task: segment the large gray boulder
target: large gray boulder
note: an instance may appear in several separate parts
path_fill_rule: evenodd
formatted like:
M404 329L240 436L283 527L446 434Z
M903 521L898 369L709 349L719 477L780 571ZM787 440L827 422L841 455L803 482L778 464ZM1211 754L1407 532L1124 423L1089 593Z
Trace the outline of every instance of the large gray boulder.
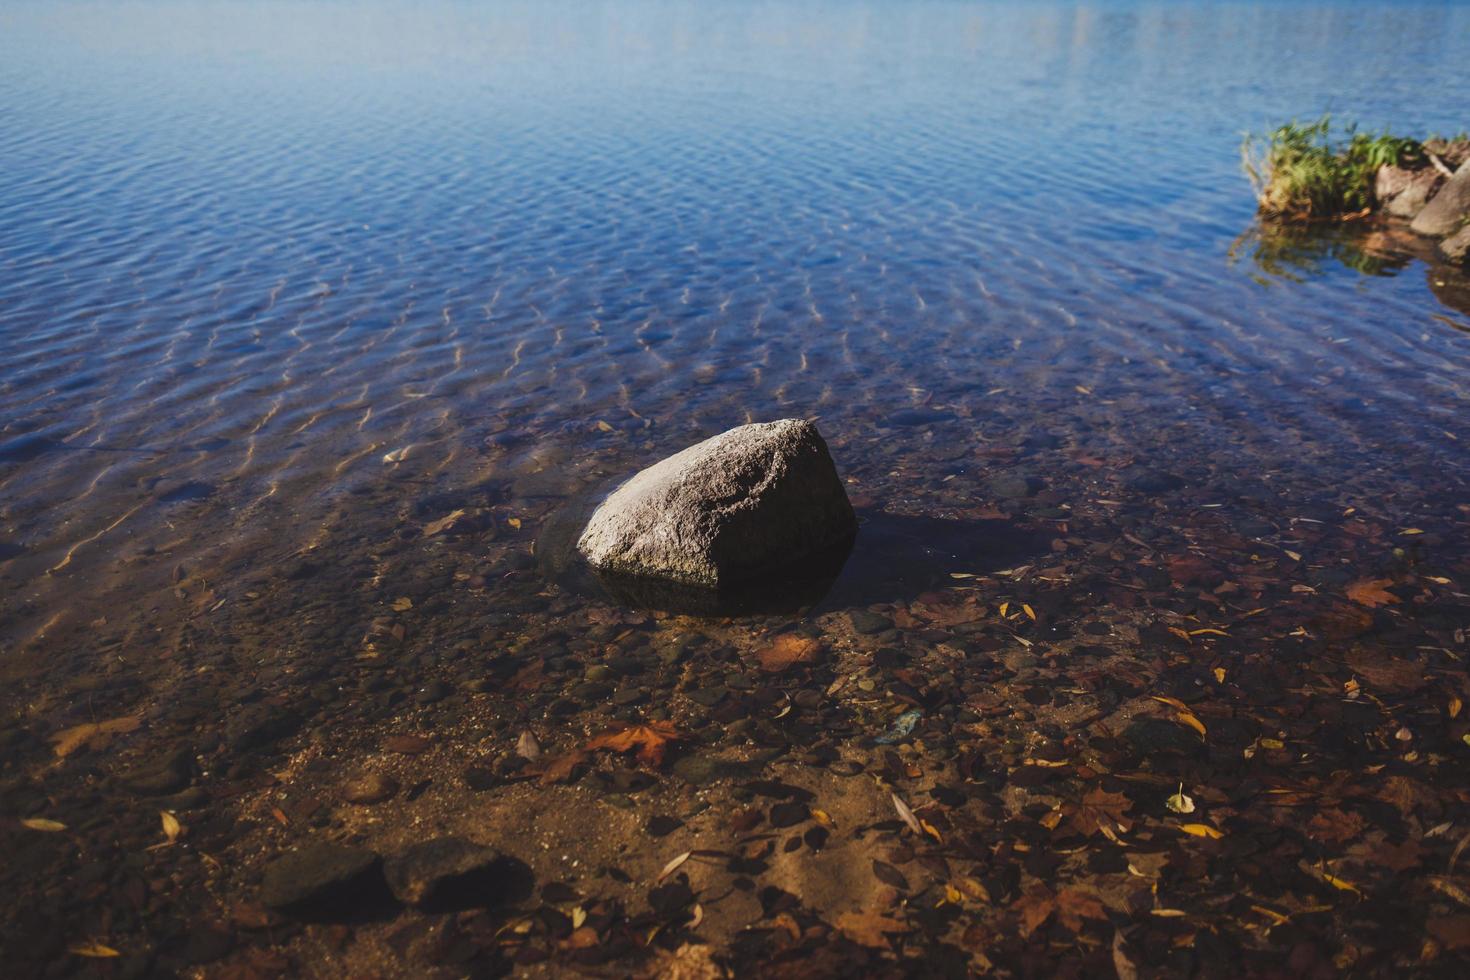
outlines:
M1383 211L1390 215L1403 218L1413 218L1423 209L1445 179L1437 170L1428 166L1417 169L1409 169L1385 164L1376 172L1374 189L1375 197Z
M712 588L734 584L842 542L856 531L856 519L827 447L813 423L790 419L740 426L684 450L636 474L616 490L593 513L578 541L578 550L592 567L602 572L661 579Z
M1413 220L1411 229L1422 236L1445 237L1453 234L1470 219L1470 160L1461 165Z

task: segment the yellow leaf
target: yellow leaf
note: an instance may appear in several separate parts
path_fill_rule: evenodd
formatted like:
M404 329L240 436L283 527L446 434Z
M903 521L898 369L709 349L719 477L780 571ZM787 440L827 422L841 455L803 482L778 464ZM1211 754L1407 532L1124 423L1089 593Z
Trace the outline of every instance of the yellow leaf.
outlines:
M1451 580L1449 578L1434 576L1426 576L1428 580L1438 584L1445 585L1451 584Z
M440 533L447 528L451 526L467 512L463 509L457 509L444 517L434 521L424 527L423 537L431 537Z
M1224 683L1226 676L1225 668L1217 667L1213 669L1213 673L1218 683Z
M1164 917L1168 918L1177 917L1182 917L1187 914L1184 910L1169 908L1157 908L1150 910L1150 914L1159 917Z
M1034 622L1037 618L1035 612L1030 605L1022 602L1022 608L1026 615Z
M984 884L975 878L966 876L957 879L956 885L963 894L974 900L986 903L992 902L990 894Z
M661 882L676 870L690 858L692 852L686 851L669 861L660 872L656 882Z
M522 526L522 521L518 518L513 517L507 519L507 523L511 528L519 530Z
M1169 696L1151 695L1151 699L1170 706L1182 711L1189 711L1188 706L1178 699Z
M597 428L603 432L613 432L614 428L609 424L602 420L597 421Z
M1184 794L1181 787L1181 791L1169 797L1166 801L1166 805L1168 809L1176 813L1185 814L1194 813L1195 807L1192 798Z
M53 820L42 818L30 818L20 821L24 826L30 829L43 832L57 832L64 831L67 827L63 824Z
M1463 706L1461 699L1457 696L1451 698L1448 708L1448 714L1451 719L1457 718Z
M815 808L811 808L810 812L811 818L820 825L830 830L835 828L835 822L831 816L823 810Z
M964 896L959 890L952 885L945 885L945 902L956 905L962 904Z
M134 731L141 725L141 718L129 715L98 723L87 723L53 734L49 739L54 743L54 750L57 758L65 758L82 746L101 736Z
M1009 606L1009 602L1007 601L1001 603L998 611L1000 616L1005 617L1007 613Z
M1362 892L1356 885L1343 879L1324 873L1322 876L1325 881L1337 889L1351 892L1362 898Z
M579 928L585 923L587 916L586 910L579 906L573 909L571 916L573 930Z
M1251 910L1272 920L1274 925L1280 925L1289 921L1289 916L1284 915L1267 908L1256 905L1252 905Z
M1300 562L1302 558L1301 554L1285 549L1283 549L1286 555L1288 555L1292 560Z
M1203 837L1213 839L1220 839L1224 836L1223 832L1207 824L1192 823L1181 825L1179 829L1183 832L1192 836Z
M160 813L163 832L170 843L176 841L182 832L182 826L175 816L166 810Z
M1198 733L1203 739L1207 733L1206 726L1193 714L1187 711L1179 711L1177 715L1178 720Z
M937 829L927 821L921 820L920 823L924 831L934 838L939 843L943 844L943 838Z
M94 942L71 947L67 950L74 955L92 958L113 958L121 956L120 952L108 946Z
M1425 533L1422 529L1416 528L1407 528L1399 533L1404 536L1419 535Z
M1284 749L1284 743L1280 740L1273 738L1263 738L1259 740L1260 747L1270 750L1277 750Z
M1215 635L1227 637L1230 635L1226 632L1215 628L1201 628L1189 632L1189 636L1208 635Z
M394 601L391 608L395 611L400 612L406 611L413 608L413 601L407 597L402 597Z

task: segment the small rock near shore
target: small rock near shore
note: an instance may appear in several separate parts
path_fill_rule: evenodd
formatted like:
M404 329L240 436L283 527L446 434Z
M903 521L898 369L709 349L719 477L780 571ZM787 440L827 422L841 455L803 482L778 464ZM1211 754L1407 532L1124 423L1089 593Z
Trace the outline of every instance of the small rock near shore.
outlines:
M1460 165L1439 191L1418 214L1411 224L1411 229L1417 234L1434 237L1444 237L1456 233L1470 216L1470 160Z
M1450 262L1465 264L1470 258L1470 225L1466 225L1458 232L1442 241L1438 247L1442 256Z
M343 787L342 798L347 802L362 805L369 805L382 802L394 796L399 790L399 783L390 776L379 773L370 773L353 780Z
M1425 207L1445 178L1431 166L1414 169L1386 165L1379 168L1375 178L1374 194L1383 212L1393 216L1412 219Z
M791 419L739 426L686 449L636 474L611 494L593 514L577 543L578 551L597 571L667 580L708 588L732 585L840 544L856 532L856 518L824 440L810 421Z
M331 843L311 843L283 855L266 868L262 882L260 896L262 904L269 908L289 912L325 911L338 904L352 904L361 888L379 871L380 858L372 851Z
M493 904L505 896L509 884L504 878L510 874L511 863L495 850L458 837L441 837L422 842L386 862L385 873L394 896L407 905L418 907L443 905L468 907Z

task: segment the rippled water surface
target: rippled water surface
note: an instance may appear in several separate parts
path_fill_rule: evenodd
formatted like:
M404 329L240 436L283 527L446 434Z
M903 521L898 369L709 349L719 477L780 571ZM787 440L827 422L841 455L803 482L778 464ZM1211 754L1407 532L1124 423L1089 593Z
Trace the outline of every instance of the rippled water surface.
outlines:
M1466 315L1439 306L1421 272L1365 282L1340 269L1295 285L1267 284L1225 255L1252 215L1235 153L1240 132L1325 107L1413 132L1462 126L1470 13L1454 5L1288 4L562 4L10 4L0 16L0 358L0 452L8 643L28 643L49 625L87 618L183 557L266 565L324 542L323 522L382 487L455 490L509 480L511 499L555 497L579 486L590 469L615 472L740 421L790 415L819 417L846 473L903 497L960 472L962 499L981 469L976 449L1039 437L1060 453L1152 456L1241 468L1246 481L1291 459L1303 495L1360 479L1369 493L1465 476Z
M1111 554L1110 583L1227 533L1241 562L1307 561L1313 572L1272 572L1274 586L1328 589L1366 572L1299 536L1354 512L1390 537L1408 528L1463 562L1470 437L1470 318L1464 282L1406 256L1367 277L1327 258L1282 277L1259 267L1237 241L1252 225L1254 204L1238 163L1240 134L1324 110L1407 133L1455 132L1470 124L1470 6L1448 3L970 3L964 2L160 3L6 2L0 9L0 666L15 717L39 732L134 709L141 690L170 699L178 725L202 724L239 693L299 704L295 692L386 656L411 691L464 647L547 635L559 650L588 623L619 624L612 604L547 575L545 534L565 505L668 453L746 420L817 418L866 526L823 610L902 602L962 574ZM1070 609L1117 606L1088 586L1065 599Z

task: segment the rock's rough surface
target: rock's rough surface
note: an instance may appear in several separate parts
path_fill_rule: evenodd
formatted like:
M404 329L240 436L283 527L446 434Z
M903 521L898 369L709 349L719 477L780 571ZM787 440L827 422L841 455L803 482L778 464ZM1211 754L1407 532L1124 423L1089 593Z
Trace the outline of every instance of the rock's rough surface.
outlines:
M378 773L370 773L353 780L343 787L342 798L348 802L361 805L370 805L385 801L398 793L399 783L389 775Z
M1438 246L1442 255L1451 262L1464 263L1470 262L1470 224L1442 242Z
M813 423L801 419L740 426L682 451L638 473L610 495L589 519L577 549L599 571L657 578L712 588L737 583L782 564L801 559L850 537L856 530L855 516L826 445Z
M385 873L390 889L401 902L413 906L424 906L447 900L452 904L492 904L502 890L496 880L495 868L503 860L495 850L458 837L442 837L422 842L386 862ZM480 893L481 902L474 901L475 893Z
M1461 164L1452 176L1413 220L1410 228L1420 235L1443 237L1455 234L1470 216L1470 161Z
M340 903L349 903L355 900L358 890L378 872L379 857L371 851L329 843L317 843L304 846L279 858L265 870L260 895L262 903L269 908L291 911L316 911Z
M1412 218L1422 210L1435 193L1445 178L1432 167L1410 169L1387 165L1379 168L1375 178L1374 194L1384 212L1397 217Z

